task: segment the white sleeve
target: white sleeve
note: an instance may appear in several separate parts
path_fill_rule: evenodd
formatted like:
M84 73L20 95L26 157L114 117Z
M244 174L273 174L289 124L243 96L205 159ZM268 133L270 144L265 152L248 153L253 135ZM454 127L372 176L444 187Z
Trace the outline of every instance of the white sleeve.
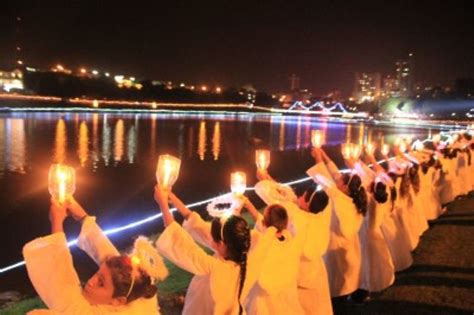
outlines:
M183 228L190 234L192 238L200 244L212 250L214 250L212 247L211 223L203 220L199 214L193 211L188 218L183 222Z
M26 264L27 271L30 279L36 291L41 298L50 310L65 314L93 314L98 313L97 307L91 306L83 296L79 278L73 266L72 259L64 233L56 233L45 237L38 238L26 244L23 248L23 254Z
M366 188L373 182L376 176L376 173L368 167L365 163L358 161L357 163L356 161L354 168L361 179L363 183Z
M78 240L78 246L84 251L99 265L109 256L119 256L120 254L113 244L110 241L100 228L96 223L96 217L86 217L82 225L81 231Z
M175 222L166 227L166 228L156 242L156 246L159 252L181 268L196 275L203 275L208 274L212 271L217 259L205 253L203 249L199 247L187 232L177 223Z
M330 186L335 186L335 183L325 164L321 162L315 165L306 171L307 175L311 177L315 182L321 185L325 188L332 187Z

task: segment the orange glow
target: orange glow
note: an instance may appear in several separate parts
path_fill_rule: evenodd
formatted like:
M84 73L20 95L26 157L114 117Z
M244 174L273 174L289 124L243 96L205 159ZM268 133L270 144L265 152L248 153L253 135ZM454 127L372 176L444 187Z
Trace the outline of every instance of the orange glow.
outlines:
M381 153L385 156L387 156L389 154L390 150L390 148L388 144L383 144L381 151Z
M245 192L246 188L246 174L243 172L235 172L231 173L231 189L232 193L239 195L241 195Z
M198 153L201 161L204 160L206 149L206 123L205 121L201 121L199 129L198 142Z
M181 160L175 157L165 154L167 155L160 155L157 166L156 175L157 181L159 185L165 189L170 189L176 181L179 175Z
M369 155L373 155L375 151L375 145L372 143L370 142L366 144L366 153Z
M263 171L267 170L268 167L270 163L270 151L268 150L256 150L256 165L258 169Z
M59 119L56 126L55 138L54 155L54 161L58 163L62 163L66 160L66 156L67 150L66 151L67 143L67 134L65 121L63 119Z
M361 146L357 144L353 144L351 150L351 156L353 159L358 160L362 152Z
M124 122L121 118L116 122L115 129L114 150L114 160L117 161L121 161L124 153Z
M49 170L48 185L49 191L53 198L57 200L60 203L64 203L67 197L72 196L75 190L75 170L71 167L61 164L52 164Z
M132 266L136 267L136 266L140 265L141 261L139 257L135 255L134 254L131 258L131 260Z
M321 148L321 147L325 142L325 135L323 131L319 130L312 130L311 133L311 140L313 147L317 148Z
M83 121L82 121L79 128L78 150L78 154L80 162L82 167L84 167L88 159L89 153L89 136L87 124Z
M341 145L341 152L343 156L344 159L349 159L351 156L351 145L350 143L346 143Z
M216 122L214 126L214 132L212 141L213 151L214 160L218 160L220 152L221 135L220 128L220 122Z

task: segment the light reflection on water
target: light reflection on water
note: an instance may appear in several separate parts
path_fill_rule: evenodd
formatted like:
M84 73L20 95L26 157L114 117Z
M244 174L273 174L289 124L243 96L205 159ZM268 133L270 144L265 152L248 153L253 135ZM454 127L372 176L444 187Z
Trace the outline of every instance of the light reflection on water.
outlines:
M325 129L329 155L340 156L339 149L330 147L346 141L364 142L370 139L377 142L392 143L397 134L417 133L424 137L427 131L378 127L361 124L330 123L303 116L295 117L237 115L128 114L50 113L31 113L26 114L0 114L0 238L10 240L4 245L5 253L0 260L1 265L18 259L21 254L17 251L30 239L48 233L47 213L49 198L47 187L47 171L51 163L60 162L70 164L76 168L78 181L76 195L105 227L115 226L154 213L156 207L151 194L155 180L155 172L158 155L166 153L178 156L182 159L181 174L175 188L186 202L202 200L229 190L229 173L236 169L247 172L248 185L255 183L254 149L267 148L272 151L272 163L269 169L275 177L283 181L287 181L302 177L312 161L308 151L310 147L310 134L312 129Z

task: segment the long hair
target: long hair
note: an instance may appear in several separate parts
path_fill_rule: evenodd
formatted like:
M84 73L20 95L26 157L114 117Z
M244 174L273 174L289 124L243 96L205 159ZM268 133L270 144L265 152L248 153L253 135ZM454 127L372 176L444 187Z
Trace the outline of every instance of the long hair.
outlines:
M352 199L354 204L357 208L358 212L365 216L367 211L367 207L368 201L366 192L362 184L361 178L355 174L349 175L351 174L344 174L342 179L343 179L344 184L348 186L349 194Z
M379 203L383 204L384 203L388 200L388 194L386 191L386 185L382 182L376 182L378 183L372 182L370 186L370 190L373 195L375 200Z
M250 230L246 221L246 220L239 216L231 215L225 222L223 227L220 218L214 218L211 224L211 235L214 241L217 242L221 241L227 246L227 257L224 258L239 264L240 268L238 296L239 306L239 314L242 314L243 310L240 299L246 276L247 262L247 255L250 248L251 242Z
M152 298L157 293L157 288L154 284L153 286L151 277L142 269L138 267L138 272L139 276L134 278L133 287L132 286L132 276L133 268L131 260L128 256L124 255L116 256L110 257L105 260L105 263L110 270L114 287L113 297L126 297L126 302L127 304L139 298ZM131 287L131 291L129 291Z

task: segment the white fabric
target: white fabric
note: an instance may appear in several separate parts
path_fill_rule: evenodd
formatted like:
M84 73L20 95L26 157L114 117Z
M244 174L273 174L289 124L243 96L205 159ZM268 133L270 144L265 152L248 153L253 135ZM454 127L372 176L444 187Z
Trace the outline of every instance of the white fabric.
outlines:
M329 172L324 163L318 163L307 171L307 174L323 187L330 199L332 213L331 217L330 240L328 249L324 257L328 274L331 296L335 297L350 294L358 288L360 282L361 260L360 244L359 239L358 232L362 223L363 217L357 210L351 198L339 190L334 183Z
M88 314L160 314L156 296L149 299L139 299L123 306L101 305L91 305L83 296L79 279L74 269L71 256L64 233L57 233L33 240L24 246L23 252L29 277L38 294L50 309L43 314L75 314L79 315ZM86 228L81 233L80 237L84 249L96 262L100 262L109 255L118 255L117 251L94 222L92 218L86 218Z
M329 245L331 209L330 204L322 211L316 214L311 213L301 210L295 203L286 201L280 203L287 210L290 222L294 225L295 231L295 240L302 245L302 250L299 263L298 284L298 294L300 303L304 310L305 314L333 314L329 290L328 278L326 268L322 257L325 253ZM272 186L266 186L268 181L261 181L256 186L256 192L267 204L274 204L277 200L272 199L273 194L268 194Z
M239 310L238 291L240 276L240 266L232 261L226 260L216 253L214 256L209 255L195 243L190 234L174 221L164 231L156 242L157 250L181 268L195 275L188 288L186 295L183 314L238 314ZM253 245L247 259L246 275L240 301L245 301L249 291L254 285L259 274L263 255L268 247L269 239L261 238L252 236L252 243L258 240L258 245ZM199 236L200 241L208 245L210 240L210 224L202 220L196 213L186 221L185 225L187 230L193 231L193 236Z

